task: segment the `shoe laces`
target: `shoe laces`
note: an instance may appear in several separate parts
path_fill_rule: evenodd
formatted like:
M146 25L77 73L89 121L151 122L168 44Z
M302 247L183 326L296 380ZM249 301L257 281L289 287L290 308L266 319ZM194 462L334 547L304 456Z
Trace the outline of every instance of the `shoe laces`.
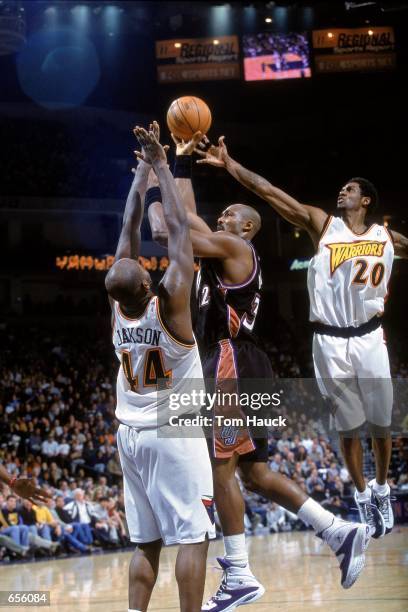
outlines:
M211 598L214 601L216 601L221 598L221 597L224 593L227 587L227 578L228 580L227 570L221 570L223 569L217 567L216 569L219 571L223 571L223 575L220 586L217 591L215 595Z
M395 497L391 497L390 493L385 495L381 495L374 491L374 493L377 504L379 510L386 520L389 520L390 516L391 505L391 501L395 501L396 499Z
M373 508L377 508L376 504L374 504L368 501L360 501L362 502L358 502L360 507L362 507L362 510L366 520L366 523L371 526L374 527L376 526L376 522L374 517ZM353 510L359 510L359 508L354 506Z

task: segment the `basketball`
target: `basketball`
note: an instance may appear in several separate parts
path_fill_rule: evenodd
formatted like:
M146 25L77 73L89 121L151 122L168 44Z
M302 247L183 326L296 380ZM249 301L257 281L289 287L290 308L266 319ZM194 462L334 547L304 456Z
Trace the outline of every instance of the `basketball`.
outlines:
M203 135L207 133L210 128L212 120L211 112L208 106L202 99L191 96L184 96L173 101L170 106L167 113L167 124L171 132L177 137L184 140L189 140L197 131L201 131Z

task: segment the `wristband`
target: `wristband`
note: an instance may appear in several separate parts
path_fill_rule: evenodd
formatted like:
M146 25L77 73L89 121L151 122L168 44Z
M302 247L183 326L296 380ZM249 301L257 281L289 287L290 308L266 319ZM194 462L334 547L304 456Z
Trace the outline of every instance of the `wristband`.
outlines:
M174 178L182 178L191 179L192 175L192 159L191 155L180 155L176 157L174 172Z
M146 191L145 198L145 206L146 208L151 204L154 202L162 202L162 197L160 188L156 186L152 187L151 187Z
M10 479L12 480L10 480L8 485L11 490L13 486L17 479L17 477L15 476Z

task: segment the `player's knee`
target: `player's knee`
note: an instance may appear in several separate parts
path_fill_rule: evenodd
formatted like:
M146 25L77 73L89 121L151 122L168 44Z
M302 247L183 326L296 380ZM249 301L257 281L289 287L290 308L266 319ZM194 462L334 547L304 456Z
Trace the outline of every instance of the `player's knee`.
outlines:
M254 475L250 474L252 475L243 475L242 477L242 481L246 489L252 492L256 492L260 490L262 487L261 480L256 476L258 475Z
M348 448L354 445L354 441L362 437L362 426L352 429L343 431L339 431L340 440L344 448Z
M248 468L241 469L241 478L244 485L249 491L258 493L262 494L264 490L268 489L268 480L271 476L272 472L268 468L266 463L254 463Z
M391 427L389 426L383 426L377 425L373 423L368 423L368 430L372 438L377 439L385 439L390 437L391 435Z

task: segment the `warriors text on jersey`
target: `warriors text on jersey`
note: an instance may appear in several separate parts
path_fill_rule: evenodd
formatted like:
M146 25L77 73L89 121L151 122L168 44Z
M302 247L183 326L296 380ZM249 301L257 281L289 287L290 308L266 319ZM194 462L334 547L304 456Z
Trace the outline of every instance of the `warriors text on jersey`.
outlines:
M200 269L197 276L196 293L197 293L198 311L197 321L195 327L195 333L200 346L200 350L205 351L221 340L230 338L255 342L254 330L256 317L259 307L261 298L260 291L262 283L259 258L251 243L248 243L252 251L253 261L253 271L247 280L241 284L231 285L225 284L222 280L222 264L218 259L204 258L200 260Z
M311 261L308 272L308 287L310 299L310 320L320 322L326 325L342 327L359 326L383 312L394 255L393 240L384 226L373 224L364 234L354 234L340 217L329 217L318 246L318 251Z
M155 295L149 302L143 315L137 319L130 319L123 315L117 302L114 303L113 312L114 317L113 332L113 342L117 356L121 364L119 370L117 380L117 398L116 417L121 423L141 429L157 427L167 422L168 418L169 393L191 392L192 381L202 381L203 375L197 346L195 343L187 344L179 341L170 334L165 325L159 311L159 298ZM163 389L162 382L164 378L168 380L168 389ZM186 407L184 413L193 411L193 407ZM197 412L200 407L194 407Z

